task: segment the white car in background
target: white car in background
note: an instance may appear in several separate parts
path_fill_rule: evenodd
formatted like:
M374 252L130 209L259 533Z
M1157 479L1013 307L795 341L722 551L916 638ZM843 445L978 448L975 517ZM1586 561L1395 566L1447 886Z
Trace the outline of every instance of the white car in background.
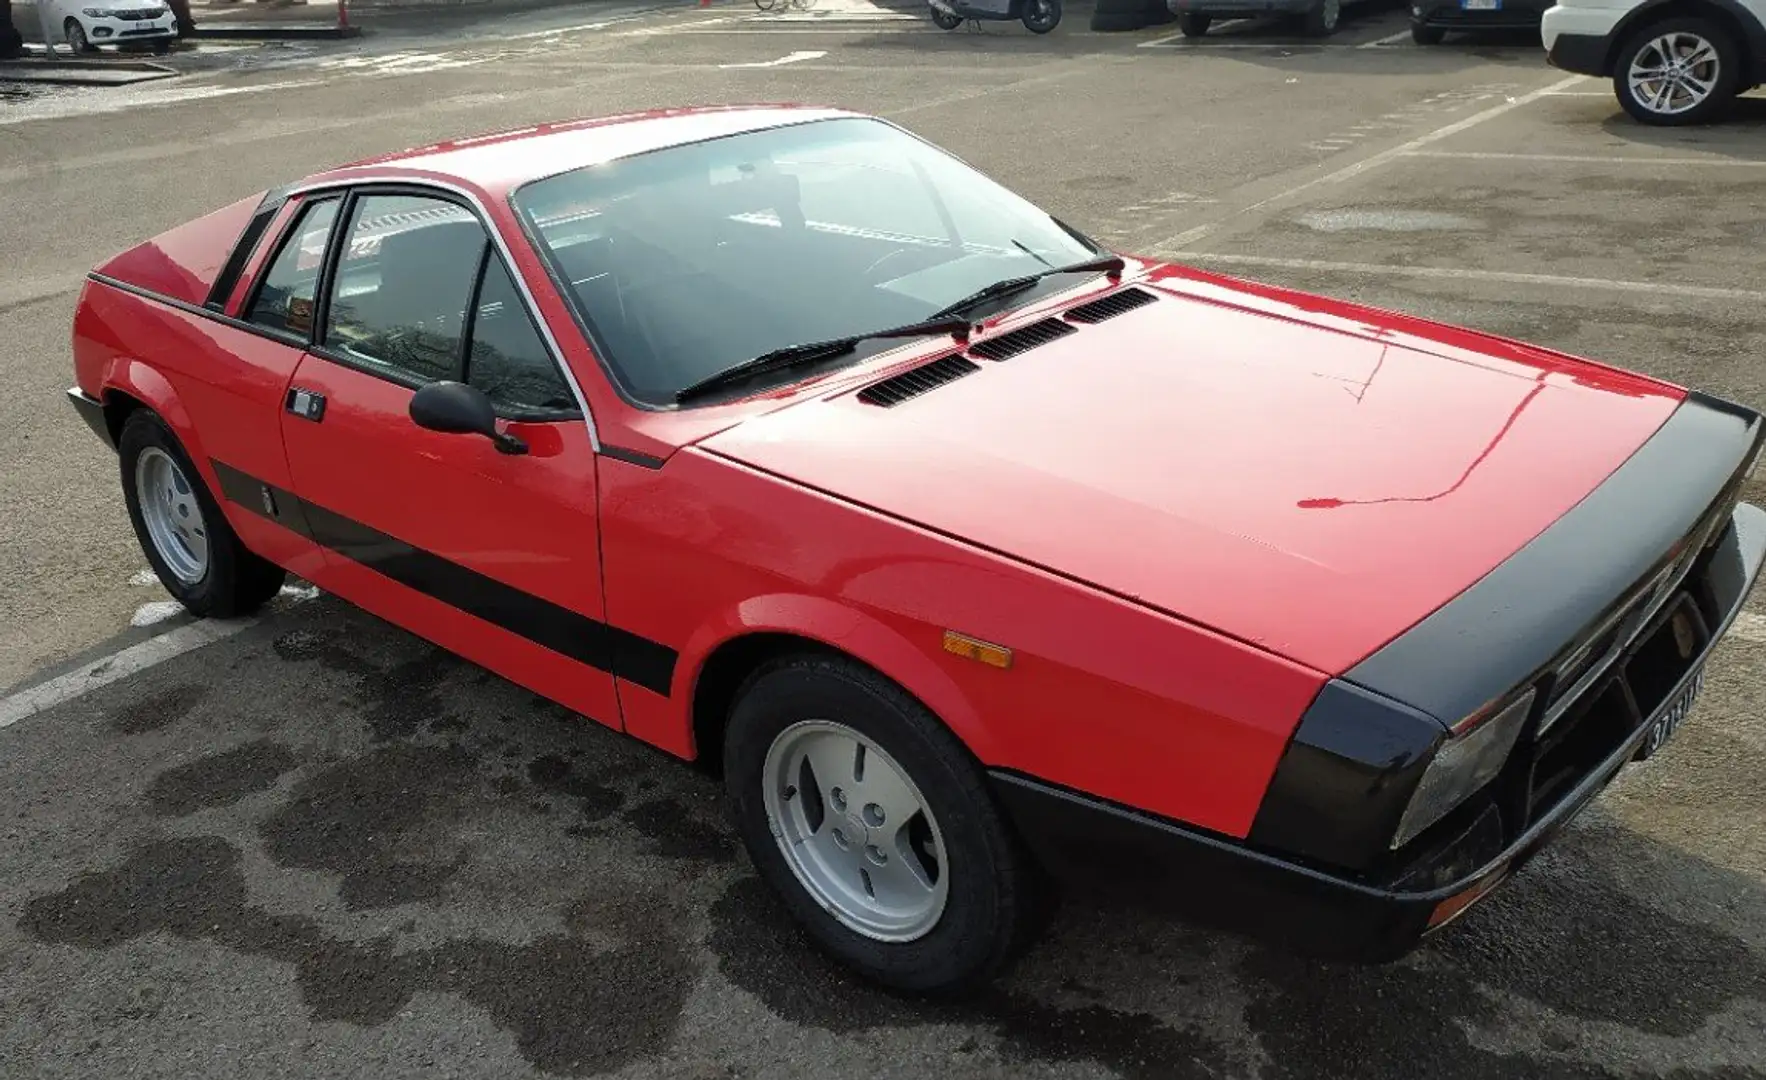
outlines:
M147 48L157 53L169 52L178 37L175 15L163 0L117 0L108 4L91 0L53 0L51 11L68 44L76 54L93 52L98 46L112 45L124 48Z
M1656 125L1699 124L1715 118L1739 94L1766 82L1766 0L1562 0L1543 14L1542 36L1550 64L1571 72L1612 78L1619 104L1639 122Z

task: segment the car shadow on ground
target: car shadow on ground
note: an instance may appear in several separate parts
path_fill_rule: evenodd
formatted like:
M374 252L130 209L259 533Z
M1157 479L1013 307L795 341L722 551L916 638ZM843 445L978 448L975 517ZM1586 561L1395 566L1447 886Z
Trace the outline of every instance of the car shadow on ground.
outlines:
M1702 153L1712 153L1747 161L1766 161L1766 141L1760 138L1766 134L1766 95L1757 93L1737 98L1726 111L1710 124L1676 127L1656 127L1638 123L1622 111L1615 100L1613 114L1600 123L1606 134L1628 142L1660 149L1680 149Z
M1375 969L1316 964L1204 929L1081 900L1063 906L1044 940L997 986L973 1000L932 1003L880 992L815 954L752 873L724 816L717 782L349 608L325 599L10 731L0 781L17 813L1 841L0 946L18 994L38 1003L17 1029L34 1055L63 1055L84 1045L118 995L130 1000L131 1059L150 1071L181 1053L202 982L165 997L177 950L224 949L242 964L291 972L313 1041L386 1026L448 993L482 1011L539 1073L584 1076L654 1061L695 1036L694 1000L746 1000L764 1012L753 1046L715 1049L734 1070L736 1057L774 1056L750 1075L803 1071L804 1032L864 1037L849 1044L895 1061L896 1048L950 1037L949 1075L997 1074L997 1066L1097 1065L1130 1079L1254 1073L1283 1078L1585 1077L1632 1065L1576 1040L1587 1023L1620 1034L1609 1053L1656 1052L1676 1039L1766 1006L1766 954L1719 927L1766 923L1766 892L1758 882L1666 848L1609 822L1579 826L1500 894L1407 961ZM1641 866L1673 889L1655 896L1625 880ZM225 1009L249 1018L283 1006L231 998Z

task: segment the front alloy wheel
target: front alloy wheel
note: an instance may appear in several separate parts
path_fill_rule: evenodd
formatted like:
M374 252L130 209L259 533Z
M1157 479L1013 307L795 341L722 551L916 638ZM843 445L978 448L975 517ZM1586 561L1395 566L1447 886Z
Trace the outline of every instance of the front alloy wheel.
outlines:
M1002 969L1027 940L1041 913L1041 876L1004 821L976 761L946 726L900 687L860 664L824 653L784 656L747 679L730 714L724 741L724 773L738 831L758 873L820 950L866 977L899 990L942 993L973 989Z
M1637 120L1647 124L1663 126L1696 124L1708 121L1734 98L1739 89L1740 61L1737 48L1730 34L1717 23L1697 18L1673 18L1643 28L1623 45L1614 68L1615 93L1624 109Z

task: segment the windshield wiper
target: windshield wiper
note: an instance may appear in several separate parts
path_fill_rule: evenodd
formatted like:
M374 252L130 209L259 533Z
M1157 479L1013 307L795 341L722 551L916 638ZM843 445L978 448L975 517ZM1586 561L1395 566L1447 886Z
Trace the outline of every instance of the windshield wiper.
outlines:
M967 319L941 316L911 324L834 339L788 346L773 350L714 373L677 391L674 396L677 403L701 396L710 391L772 372L813 363L854 351L859 343L873 339L917 336L944 333L966 336L971 327Z
M997 281L935 312L930 318L936 319L967 311L987 301L997 299L1027 290L1045 278L1060 274L1099 271L1119 273L1126 265L1120 256L1107 255L1064 266L1052 267L1034 274Z

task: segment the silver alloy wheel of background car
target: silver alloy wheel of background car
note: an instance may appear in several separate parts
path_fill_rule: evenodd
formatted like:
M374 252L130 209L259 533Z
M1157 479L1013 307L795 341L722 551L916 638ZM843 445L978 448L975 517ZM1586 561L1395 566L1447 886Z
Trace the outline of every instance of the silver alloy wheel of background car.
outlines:
M77 55L94 51L81 24L75 19L69 16L64 25L64 33L68 44L72 52Z
M1674 31L1655 38L1634 54L1627 75L1630 90L1635 99L1650 111L1664 115L1684 113L1704 103L1716 89L1721 73L1721 60L1716 46L1697 34L1685 31Z
M918 787L891 756L852 728L831 720L807 720L790 725L773 740L763 765L764 804L772 834L792 872L814 901L848 929L880 942L911 943L931 931L943 915L949 891L944 843L938 825Z
M149 446L138 455L135 470L135 484L142 520L156 553L178 580L188 586L202 581L208 570L209 548L206 524L193 487L175 460L161 448Z

